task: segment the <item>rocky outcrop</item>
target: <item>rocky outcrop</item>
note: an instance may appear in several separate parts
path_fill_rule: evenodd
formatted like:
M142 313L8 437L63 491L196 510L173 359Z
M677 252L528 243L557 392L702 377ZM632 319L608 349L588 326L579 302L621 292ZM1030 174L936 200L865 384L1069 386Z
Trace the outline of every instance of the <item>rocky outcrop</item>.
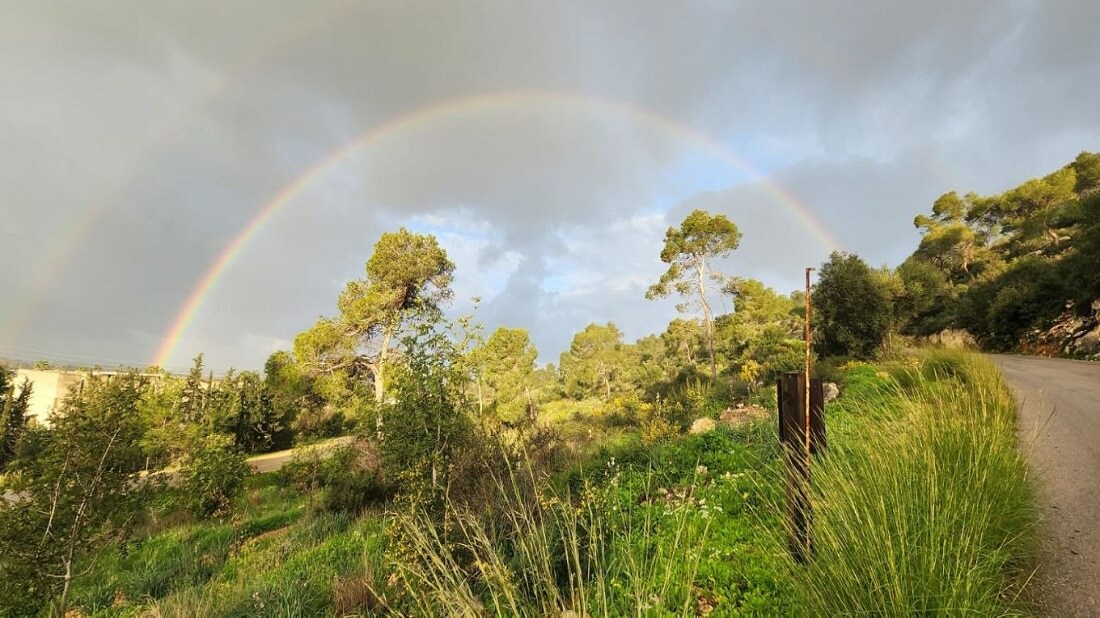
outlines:
M725 409L718 418L721 423L732 427L736 427L744 425L758 419L765 419L770 417L771 413L767 410L761 407L753 405L746 405L742 403L738 403L734 407Z
M1021 344L1021 351L1046 356L1059 356L1100 360L1100 299L1091 302L1090 315L1080 315L1073 311L1073 305L1068 303L1064 312L1046 329L1036 329L1028 332Z
M738 402L734 407L728 408L720 413L718 420L708 417L695 418L688 432L694 434L706 433L714 430L720 425L731 427L740 427L756 420L769 418L773 415L766 409L755 405L747 405Z
M974 337L968 331L960 329L947 329L922 338L922 342L933 347L948 349L957 349L974 350L978 349L978 345Z

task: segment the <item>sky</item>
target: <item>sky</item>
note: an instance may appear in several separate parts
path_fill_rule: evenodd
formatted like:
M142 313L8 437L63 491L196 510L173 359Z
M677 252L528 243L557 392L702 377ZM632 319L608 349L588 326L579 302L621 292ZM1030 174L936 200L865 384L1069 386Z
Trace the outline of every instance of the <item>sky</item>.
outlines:
M502 325L529 329L543 362L554 361L587 323L614 321L629 340L662 330L676 314L675 301L645 301L644 292L666 268L659 258L665 230L696 208L727 215L743 232L742 246L720 265L726 274L759 279L785 293L800 287L805 266L818 266L835 249L856 252L873 266L896 266L920 240L911 221L945 191L995 193L1058 168L1082 151L1100 150L1100 2L1025 0L921 2L556 1L551 2L408 0L40 2L0 1L0 357L85 364L184 367L201 351L210 367L256 369L321 315L336 315L336 297L347 281L359 277L379 235L403 227L435 235L457 266L450 316L475 312L488 331Z

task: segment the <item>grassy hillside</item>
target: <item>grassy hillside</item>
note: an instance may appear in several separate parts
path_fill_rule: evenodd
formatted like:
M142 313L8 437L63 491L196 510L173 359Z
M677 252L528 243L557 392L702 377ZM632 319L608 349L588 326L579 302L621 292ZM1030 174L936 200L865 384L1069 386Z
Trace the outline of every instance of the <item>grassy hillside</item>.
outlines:
M74 592L74 602L86 615L218 616L428 614L542 615L569 610L592 615L909 615L916 613L1002 615L1022 610L1016 602L1032 546L1034 516L1026 469L1016 453L1012 401L994 369L980 358L934 353L917 360L847 366L843 396L829 408L830 452L814 470L815 556L807 567L796 566L786 554L782 515L781 462L772 423L765 422L648 444L629 431L614 446L575 461L544 483L520 461L498 478L498 498L490 515L450 504L441 518L392 507L388 512L369 511L356 516L320 513L312 497L280 484L277 474L254 477L231 518L213 522L192 521L165 502L134 539L97 555ZM561 425L578 422L564 414Z

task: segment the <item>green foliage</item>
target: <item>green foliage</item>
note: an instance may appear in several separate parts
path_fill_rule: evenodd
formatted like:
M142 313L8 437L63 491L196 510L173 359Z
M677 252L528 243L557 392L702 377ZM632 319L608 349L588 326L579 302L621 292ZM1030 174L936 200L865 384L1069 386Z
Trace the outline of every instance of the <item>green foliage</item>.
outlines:
M1084 198L1081 203L1081 230L1074 243L1074 248L1059 265L1059 276L1065 283L1068 298L1072 298L1081 306L1088 306L1093 300L1100 299L1100 270L1097 266L1100 262L1100 192L1095 188L1099 185L1094 184L1088 197ZM1100 154L1093 155L1095 161L1100 161ZM1093 164L1100 167L1100 163Z
M720 286L726 283L726 277L712 267L713 260L727 256L739 246L741 233L735 224L722 214L714 215L702 210L695 210L684 219L679 229L670 227L666 232L664 245L660 257L669 267L659 280L646 291L646 298L652 299L666 297L674 291L682 297L691 298L702 309L705 333L712 377L717 377L717 371L714 335L714 322L706 285L707 280ZM679 310L686 311L688 307L687 303L678 306Z
M939 332L950 326L953 318L948 309L956 302L958 295L956 286L950 283L943 270L916 256L911 256L897 268L896 272L903 284L903 292L895 303L894 310L895 316L905 332L923 336Z
M139 442L145 428L136 408L145 384L133 373L108 379L88 378L82 389L73 389L52 418L50 431L34 431L7 473L4 489L19 496L15 501L0 500L0 584L0 613L19 615L34 614L53 594L62 593L56 611L64 615L72 581L81 575L73 566L82 556L124 535L142 503L148 486L137 481L142 458Z
M826 356L852 356L865 359L873 357L883 343L890 328L892 311L886 292L872 270L857 255L835 252L820 269L817 283L813 291L814 317L819 339L817 344L820 354Z
M224 386L235 390L234 405L230 421L235 447L249 453L266 452L278 446L287 447L290 442L284 421L275 407L270 393L261 377L256 372L246 371L237 376L235 381Z
M244 486L244 479L251 471L243 455L233 448L231 438L218 434L192 436L188 452L180 470L188 508L199 517L225 516L230 510L232 501L239 495Z
M465 450L476 448L476 429L469 414L470 408L464 396L466 378L459 363L461 353L444 333L425 327L415 338L409 337L404 344L408 352L404 363L395 372L393 387L395 401L382 409L383 436L379 443L384 478L395 484L400 496L407 504L431 510L438 509L453 483L457 488L460 475L471 471L457 469L456 464Z
M285 480L299 490L310 495L311 505L314 492L320 491L320 500L316 506L322 511L332 513L340 512L357 514L369 506L380 504L392 495L392 489L382 477L380 458L376 448L368 440L361 439L335 448L328 453L323 453L316 448L306 449L281 469L280 473Z
M728 389L710 380L704 379L694 379L680 386L671 393L666 402L668 410L668 418L674 423L685 429L695 418L706 417L715 418L719 412L728 406L730 402Z
M15 385L12 379L12 374L4 367L0 365L0 472L4 471L8 464L15 456L26 425L26 416L31 395L33 391L33 384L26 379L19 388L19 395L15 394Z
M332 378L330 395L339 394L346 398L354 396L357 386L355 379L368 373L373 383L375 403L380 404L385 398L386 374L393 347L405 331L417 323L432 323L440 319L440 305L451 298L454 266L433 236L414 234L403 228L395 232L382 234L365 266L365 278L348 282L337 303L340 314L337 318L321 318L313 327L297 336L293 354L309 373Z
M1017 345L1026 330L1039 326L1059 314L1063 308L1065 299L1073 293L1065 289L1063 281L1044 259L1034 256L1017 260L1002 274L996 278L980 282L972 286L958 307L958 315L963 322L986 348L999 351L1011 350Z
M1072 301L1079 311L1089 311L1091 302L1100 296L1100 277L1096 265L1100 259L1097 195L1100 154L1083 152L1070 164L1046 176L1030 180L1001 194L985 197L970 194L960 199L955 193L946 194L934 203L932 216L917 216L916 225L925 231L919 248L897 270L906 287L896 305L896 314L904 332L928 336L948 328L962 328L975 335L984 348L1000 351L1016 349L1029 330L1045 328Z
M621 389L621 379L623 371L622 357L623 348L621 331L609 321L606 325L590 324L581 332L574 336L569 350L561 355L561 371L566 393L576 398L598 394L609 400L613 391Z
M484 345L473 350L471 362L476 369L476 390L479 412L483 415L492 414L494 418L514 423L527 419L532 411L531 380L538 351L532 343L526 330L500 327L489 338Z
M284 427L294 426L301 416L308 416L314 414L323 407L324 402L315 389L315 382L303 369L291 353L286 351L278 351L271 354L264 364L264 389L273 409L274 417L280 420ZM276 434L273 445L275 449L287 448L294 432L282 432ZM311 426L315 424L304 420L302 425Z

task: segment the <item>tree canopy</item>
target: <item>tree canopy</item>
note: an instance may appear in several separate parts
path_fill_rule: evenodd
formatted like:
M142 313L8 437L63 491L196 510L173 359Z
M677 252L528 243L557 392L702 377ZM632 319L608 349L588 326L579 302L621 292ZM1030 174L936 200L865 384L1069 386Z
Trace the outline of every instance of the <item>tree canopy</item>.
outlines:
M819 270L819 276L812 295L815 322L819 337L819 349L822 354L830 356L853 356L859 358L871 358L885 339L891 324L891 308L887 294L872 270L856 255L835 251Z
M696 209L687 216L678 229L671 227L666 231L664 245L659 258L670 267L648 290L645 296L649 299L665 297L674 292L685 298L691 298L702 310L706 341L712 376L717 377L717 368L714 341L714 317L708 297L707 281L720 285L725 284L725 276L713 268L713 260L727 256L739 246L741 233L735 224L722 214L713 215L705 211ZM686 311L690 304L684 303L678 306L679 310Z
M340 314L334 318L321 318L314 326L296 337L294 349L296 358L313 372L335 376L338 382L354 379L365 373L372 379L375 403L384 401L386 367L403 330L418 320L435 320L440 315L441 305L452 297L453 264L434 236L417 234L402 228L395 232L382 234L365 266L365 278L349 281L336 302Z

